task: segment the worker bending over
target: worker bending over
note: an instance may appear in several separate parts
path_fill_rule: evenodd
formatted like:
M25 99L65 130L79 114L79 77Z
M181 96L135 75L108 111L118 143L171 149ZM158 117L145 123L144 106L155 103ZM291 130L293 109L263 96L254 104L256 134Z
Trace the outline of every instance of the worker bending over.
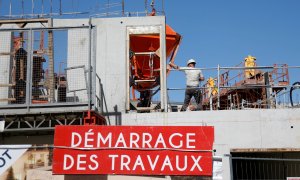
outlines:
M186 76L186 87L187 85L185 92L184 104L181 109L181 111L186 111L186 110L189 105L191 98L194 97L196 101L197 105L196 111L197 110L202 110L202 98L201 89L199 89L199 87L200 81L204 81L204 77L201 70L197 69L195 69L196 61L193 59L191 59L187 61L187 67L180 67L172 63L169 63L169 64L172 68L177 69L181 71L184 71Z

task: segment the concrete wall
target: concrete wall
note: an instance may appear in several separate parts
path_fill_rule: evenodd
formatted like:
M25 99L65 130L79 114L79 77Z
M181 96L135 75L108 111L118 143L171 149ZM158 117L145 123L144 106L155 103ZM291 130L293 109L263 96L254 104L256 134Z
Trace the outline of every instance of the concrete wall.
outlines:
M257 110L215 111L205 111L162 113L158 113L122 114L121 119L121 125L136 125L155 126L159 125L172 126L214 126L215 132L215 137L214 148L216 151L213 155L223 157L223 179L230 179L230 169L228 156L224 156L225 154L229 154L231 149L264 149L275 148L296 149L300 150L300 109L277 109L261 110L255 109Z
M229 153L230 149L247 148L300 148L300 109L268 109L263 110L249 110L227 111L228 110L220 111L205 111L183 112L159 113L122 114L121 125L147 125L154 126L158 125L177 126L214 126L215 130L215 139L214 148L217 150L215 155L221 155Z
M161 25L165 25L165 17L155 16L157 17L141 17L119 18L111 18L93 19L92 24L97 27L97 37L96 72L100 77L103 84L104 92L109 112L114 112L117 108L119 112L125 112L126 94L126 80L127 76L126 67L127 55L126 38L126 28L130 26L142 26ZM97 88L97 93L99 90Z
M59 27L74 26L88 26L89 19L85 18L86 19L53 19L53 27Z

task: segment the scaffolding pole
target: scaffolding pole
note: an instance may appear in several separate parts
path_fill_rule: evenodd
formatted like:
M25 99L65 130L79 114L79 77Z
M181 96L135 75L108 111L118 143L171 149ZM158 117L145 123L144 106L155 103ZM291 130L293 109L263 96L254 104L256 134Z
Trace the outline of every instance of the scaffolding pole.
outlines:
M53 40L53 32L54 31L50 30L48 32L48 54L49 62L48 66L49 74L49 97L50 103L54 103L55 99L55 93L54 70L54 57ZM52 19L49 19L48 26L51 27L53 26Z
M217 88L218 87L217 103L217 109L220 109L220 67L219 63L217 68L218 72L217 70L218 74L217 77L218 75L218 81L217 79L218 84Z

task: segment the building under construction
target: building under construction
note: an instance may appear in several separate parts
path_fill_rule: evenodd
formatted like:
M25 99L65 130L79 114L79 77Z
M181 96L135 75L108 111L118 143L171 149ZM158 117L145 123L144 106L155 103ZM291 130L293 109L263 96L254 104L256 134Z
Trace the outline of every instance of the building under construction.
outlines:
M256 58L250 55L244 59L246 60L235 67L222 68L226 72L222 72L217 78L209 78L207 82L204 86L204 100L203 104L208 110L211 105L216 109L216 108L225 110L226 109L260 108L267 109L276 107L276 95L289 86L289 79L288 64L281 64L279 65L275 64L271 67L258 67L256 62ZM235 70L239 70L237 71L233 72Z
M239 65L231 67L214 67L209 69L217 72L217 76L208 78L207 83L201 87L203 111L192 111L193 101L190 103L191 111L177 112L183 103L175 104L169 101L168 93L172 88L167 87L168 73L175 73L167 63L176 61L176 54L182 39L180 34L167 24L163 11L157 11L154 1L149 4L145 0L148 10L135 16L124 10L124 2L117 3L122 9L119 15L106 12L86 18L59 18L65 14L60 6L58 13L52 11L35 14L32 7L32 14L22 14L17 18L11 13L0 20L0 141L4 149L11 145L27 144L32 145L19 162L10 166L18 179L69 179L96 178L113 179L152 178L151 173L145 172L144 176L106 175L52 175L52 154L54 139L54 129L56 125L151 126L213 126L215 130L213 149L213 176L204 178L222 177L224 179L265 179L280 179L288 177L300 177L300 161L299 124L300 110L292 101L292 91L299 86L290 84L289 71L290 67L286 64L267 66L259 66L259 59L249 55ZM279 104L278 99L282 92L288 92L291 102L283 105ZM9 177L10 170L0 173L0 179ZM169 179L167 173L156 178ZM18 166L24 162L24 169ZM181 178L172 175L172 179ZM154 101L153 97L157 97L158 101ZM73 14L85 14L79 12ZM106 17L112 15L118 17Z

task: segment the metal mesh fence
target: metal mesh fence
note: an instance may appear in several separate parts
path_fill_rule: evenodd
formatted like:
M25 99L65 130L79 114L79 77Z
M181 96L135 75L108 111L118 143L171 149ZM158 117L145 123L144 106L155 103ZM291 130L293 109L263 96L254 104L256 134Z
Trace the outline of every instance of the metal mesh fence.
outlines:
M88 67L89 47L88 29L77 29L73 30L68 30L68 44L73 46L68 46L68 57L67 68L68 68L66 72L68 85L68 92L67 97L72 99L67 101L75 102L79 101L80 102L87 102L88 97L87 93L88 83L88 76L87 71Z
M89 61L91 51L89 49L90 37L89 28L81 28L39 29L18 31L12 30L1 30L0 35L0 106L17 105L17 106L24 105L28 106L35 105L46 105L66 103L85 103L89 102L88 89L89 85L88 81Z
M26 101L26 91L27 69L27 63L28 61L27 56L27 52L28 44L23 41L28 38L28 32L20 31L9 31L7 32L0 32L0 42L1 40L0 50L0 105L17 104L24 104Z
M271 158L270 157L266 158L258 157L232 157L232 175L233 179L286 179L289 177L300 177L300 159L298 158L292 157L284 158L284 156L279 157L275 156Z

